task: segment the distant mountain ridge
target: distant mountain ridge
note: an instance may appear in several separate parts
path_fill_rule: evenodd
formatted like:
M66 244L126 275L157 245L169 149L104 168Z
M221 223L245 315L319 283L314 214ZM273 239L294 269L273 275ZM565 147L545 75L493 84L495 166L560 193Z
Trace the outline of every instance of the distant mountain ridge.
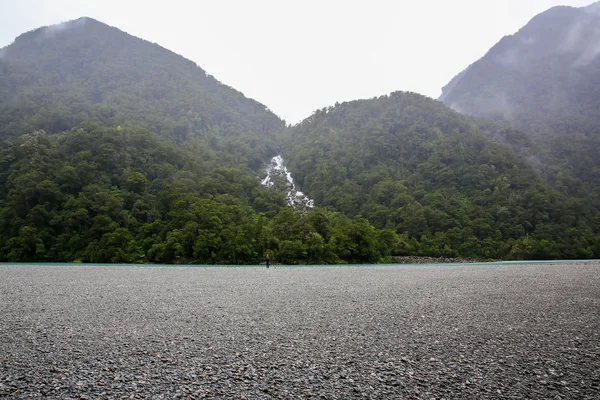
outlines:
M504 37L481 58L454 78L443 90L440 100L457 111L479 118L486 118L509 123L532 134L533 151L523 155L539 159L550 182L558 187L566 186L568 191L579 196L593 195L600 187L600 165L596 156L600 151L600 116L598 112L600 101L600 1L582 8L558 6L537 15L515 34ZM519 145L511 142L509 138L494 134L496 138L512 145L514 149L519 150Z
M596 2L591 4L585 8L586 10L587 11L594 14L600 14L600 1L598 1Z
M284 128L284 123L264 105L219 82L193 62L157 45L135 37L93 19L85 17L76 20L34 30L21 35L11 44L3 49L0 61L0 137L18 134L10 124L14 112L19 113L28 123L26 130L41 129L51 132L68 129L84 120L107 120L107 115L115 125L123 124L128 119L181 139L190 135L217 129L223 134L249 131L274 133ZM42 109L32 109L26 105L31 102L56 105L61 103L68 112L54 118Z
M555 7L533 18L528 24L513 35L504 37L483 57L457 76L457 82L444 90L440 99L456 110L470 115L512 118L518 118L523 114L530 112L530 108L541 106L545 110L553 110L574 100L577 94L589 87L590 77L596 77L590 69L596 69L597 57L600 53L600 16L595 10L600 11L600 3L596 3L588 8L577 8L562 6ZM561 76L563 81L552 81L550 85L546 79ZM548 101L540 102L540 97L545 97ZM571 90L563 91L564 87Z

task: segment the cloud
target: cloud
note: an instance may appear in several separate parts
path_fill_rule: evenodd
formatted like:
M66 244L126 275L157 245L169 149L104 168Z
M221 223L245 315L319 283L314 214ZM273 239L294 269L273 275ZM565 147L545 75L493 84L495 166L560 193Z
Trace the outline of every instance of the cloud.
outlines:
M534 44L539 40L533 36L531 36L526 38L525 37L521 38L521 43L527 46L530 46Z
M41 34L36 35L35 40L38 45L42 43L46 40L54 37L60 33L73 28L78 27L85 25L88 19L84 17L76 20L64 22L57 24L52 25L41 28Z
M592 62L600 55L600 42L594 42L596 43L591 43L575 61L573 64L574 67L581 67L589 65Z
M579 57L573 62L573 67L581 67L589 65L592 62L600 55L600 18L593 18L590 22L588 28L583 36L580 53Z
M567 52L572 51L581 45L583 38L583 34L587 24L579 20L572 26L571 26L568 32L563 39L558 47L562 52Z
M507 66L514 66L520 61L519 52L517 48L512 47L508 49L502 53L496 56L496 62L502 65Z

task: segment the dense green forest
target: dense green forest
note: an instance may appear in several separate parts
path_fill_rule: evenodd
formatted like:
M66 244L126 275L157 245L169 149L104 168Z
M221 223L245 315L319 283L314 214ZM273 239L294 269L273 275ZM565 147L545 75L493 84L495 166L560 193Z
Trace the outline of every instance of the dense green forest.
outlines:
M481 128L491 136L509 145L541 173L552 186L565 193L584 199L600 210L600 164L597 160L600 149L600 115L597 108L600 103L600 59L598 55L598 43L600 39L600 15L596 4L589 7L578 8L558 6L539 14L514 35L506 36L483 57L458 75L444 88L440 99L456 110L482 119Z
M451 110L440 103L416 94L397 92L389 96L340 104L319 111L293 129L293 137L284 154L298 181L317 203L329 209L340 210L350 217L360 216L368 220L378 229L387 229L399 233L401 240L397 253L435 256L514 259L531 258L588 258L600 256L598 212L581 200L577 200L551 188L532 167L522 160L507 146L487 137L474 121Z
M399 236L387 231L377 231L362 218L351 219L341 214L319 210L303 214L286 206L283 191L264 189L244 164L223 166L221 152L209 149L202 141L188 140L186 150L145 130L87 127L53 135L40 131L21 136L1 152L0 241L0 259L14 261L154 262L185 262L239 264L258 263L268 251L277 262L300 263L375 262L386 259L397 244Z
M387 262L393 255L517 259L588 258L600 256L600 217L587 201L571 197L570 186L563 190L552 188L520 153L538 146L528 133L497 123L479 123L423 96L406 93L341 104L318 111L292 129L261 104L224 85L187 59L87 17L23 34L0 52L0 261L46 261L258 264L267 252L275 262L293 264ZM287 206L285 179L281 176L269 190L260 184L267 161L281 151L301 189L315 201L317 207L307 212Z
M267 190L257 180L268 159L277 153L286 131L285 123L261 104L218 82L190 61L156 45L141 40L86 17L57 27L41 28L23 35L2 51L0 62L0 157L2 164L0 179L0 260L8 261L159 262L182 262L244 264L260 262L268 251L275 263L358 263L387 261L400 238L394 233L376 230L362 218L351 219L340 213L318 210L306 214L286 207L284 183Z

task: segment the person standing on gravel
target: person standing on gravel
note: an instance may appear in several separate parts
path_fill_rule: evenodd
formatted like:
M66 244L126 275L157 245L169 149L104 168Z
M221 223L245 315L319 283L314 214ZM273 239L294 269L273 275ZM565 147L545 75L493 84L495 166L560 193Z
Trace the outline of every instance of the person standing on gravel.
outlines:
M268 269L270 265L270 257L267 253L265 259L266 264L266 268Z

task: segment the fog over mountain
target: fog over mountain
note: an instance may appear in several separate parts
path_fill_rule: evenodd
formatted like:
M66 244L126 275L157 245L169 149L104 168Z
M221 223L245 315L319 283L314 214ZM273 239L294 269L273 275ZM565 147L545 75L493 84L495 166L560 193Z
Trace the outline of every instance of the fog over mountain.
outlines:
M280 2L276 0L258 0L251 2L240 0L201 2L178 0L171 2L125 1L21 0L13 2L0 0L0 47L8 45L21 33L40 27L76 19L85 15L162 46L193 61L221 81L268 106L281 118L295 125L315 110L338 102L369 98L399 90L413 91L435 98L439 97L441 88L452 76L477 59L503 35L515 32L537 13L558 4L582 6L591 0L506 0L501 2L469 0L434 0L429 2L376 0L368 2L349 2L341 0L290 2Z
M533 159L555 187L560 187L572 194L594 197L600 187L600 167L596 157L600 150L600 116L597 111L600 100L600 1L585 7L579 8L560 6L552 8L536 16L525 26L513 35L504 37L480 59L458 75L444 87L440 100L455 110L475 117L510 123L514 127L525 130L529 134L532 145L523 152L523 156ZM492 136L512 145L515 150L523 151L522 145L495 131Z
M15 135L23 132L11 126L17 115L28 122L24 129L44 129L48 132L65 130L86 120L103 120L108 118L117 125L126 122L126 115L131 113L137 123L182 138L201 131L217 129L226 134L245 130L271 134L284 128L283 122L262 104L246 97L238 91L219 82L196 64L166 49L90 18L79 19L34 30L21 35L10 45L2 49L0 84L0 135ZM33 102L40 107L27 106Z
M440 99L458 111L477 116L503 117L510 119L517 119L523 114L530 112L530 108L541 108L546 111L559 110L563 106L578 100L582 93L593 92L600 78L596 73L600 60L596 57L600 54L600 3L595 3L587 7L577 8L563 6L555 7L533 18L528 24L513 35L504 37L487 54L456 77L444 90Z

